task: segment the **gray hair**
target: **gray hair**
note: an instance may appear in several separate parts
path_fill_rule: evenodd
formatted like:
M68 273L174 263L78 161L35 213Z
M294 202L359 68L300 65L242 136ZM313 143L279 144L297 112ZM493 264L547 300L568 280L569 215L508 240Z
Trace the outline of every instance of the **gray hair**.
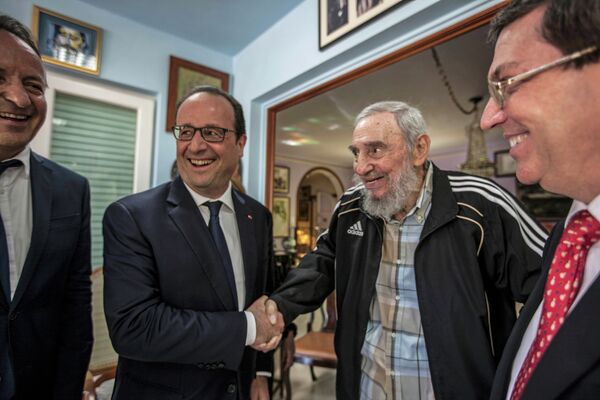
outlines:
M356 127L362 120L375 114L388 112L393 114L398 126L403 134L408 147L409 152L412 152L416 143L416 139L421 135L426 133L426 123L421 113L417 108L413 107L406 103L398 101L382 101L370 105L363 109L358 115L355 120L354 127Z

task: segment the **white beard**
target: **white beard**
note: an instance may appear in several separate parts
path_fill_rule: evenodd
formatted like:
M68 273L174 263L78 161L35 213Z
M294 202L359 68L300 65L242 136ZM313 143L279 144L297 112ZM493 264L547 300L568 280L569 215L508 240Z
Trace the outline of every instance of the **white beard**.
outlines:
M415 168L411 165L408 159L403 169L399 175L391 181L390 190L380 198L374 198L368 189L363 187L361 190L364 199L362 206L367 213L375 217L387 219L401 211L408 211L407 207L412 205L407 204L409 197L416 191L420 190L419 186L419 177ZM357 184L362 183L362 180L355 174L352 180Z

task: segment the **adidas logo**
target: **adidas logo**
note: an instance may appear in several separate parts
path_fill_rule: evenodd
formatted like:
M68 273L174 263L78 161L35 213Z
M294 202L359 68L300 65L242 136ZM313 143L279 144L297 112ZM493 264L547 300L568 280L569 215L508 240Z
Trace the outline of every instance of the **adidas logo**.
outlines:
M355 235L361 237L365 234L364 233L362 229L361 223L362 222L358 221L350 227L347 231L347 233L351 235Z

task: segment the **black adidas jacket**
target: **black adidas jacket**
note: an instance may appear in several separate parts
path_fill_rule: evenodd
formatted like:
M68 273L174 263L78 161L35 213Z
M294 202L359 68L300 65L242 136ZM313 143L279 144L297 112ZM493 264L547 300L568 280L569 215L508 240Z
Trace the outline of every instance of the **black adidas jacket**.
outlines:
M504 346L516 318L514 301L522 302L526 300L538 277L542 250L547 234L521 207L509 193L490 180L455 172L440 171L434 164L432 204L415 253L415 271L419 305L435 396L437 400L488 399L495 370ZM305 256L299 267L291 271L283 284L272 296L289 324L297 315L316 310L335 288L338 322L335 337L335 346L338 359L336 390L338 399L349 400L358 399L361 373L361 350L364 340L381 257L383 221L367 215L361 208L362 197L359 186L345 192L336 207L329 228L318 240L316 249Z

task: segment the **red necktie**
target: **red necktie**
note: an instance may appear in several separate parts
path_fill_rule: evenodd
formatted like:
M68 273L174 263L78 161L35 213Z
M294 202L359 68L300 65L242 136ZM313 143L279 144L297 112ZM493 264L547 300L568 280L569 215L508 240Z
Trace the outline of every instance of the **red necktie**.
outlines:
M542 310L536 337L530 348L526 358L521 367L510 400L519 400L528 381L550 343L561 326L569 309L573 302L580 288L586 261L588 250L600 237L600 223L586 210L581 210L574 215L563 232L560 243L556 248L545 286Z

